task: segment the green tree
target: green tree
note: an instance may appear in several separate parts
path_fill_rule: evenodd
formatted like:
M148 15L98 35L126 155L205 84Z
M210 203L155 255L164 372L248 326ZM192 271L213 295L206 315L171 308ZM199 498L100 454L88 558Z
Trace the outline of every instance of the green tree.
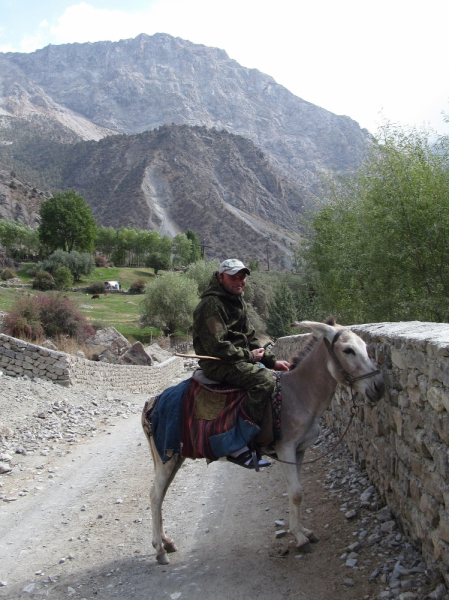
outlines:
M90 208L82 197L70 189L65 192L57 194L43 202L40 209L41 222L39 226L39 238L42 244L51 250L62 249L69 252L75 250L89 252L93 250L96 233L96 224Z
M276 287L273 300L268 307L269 315L267 321L268 329L268 333L275 338L290 335L292 331L290 325L296 318L296 309L293 295L285 280Z
M191 242L191 251L189 263L193 263L201 259L201 243L199 238L196 233L189 229L187 229L186 236Z
M248 267L251 272L251 273L260 271L260 264L259 260L254 259L250 259Z
M187 266L191 261L192 245L192 241L184 234L178 234L173 238L172 245L172 253L173 255L172 260L173 266Z
M449 198L449 143L447 138L433 144L427 131L407 131L388 125L381 129L378 143L374 144L369 159L354 177L338 182L331 182L329 189L329 204L314 216L312 234L298 254L299 261L312 273L311 284L317 295L321 308L347 322L356 322L415 319L445 321L449 319Z
M173 272L167 272L147 286L144 298L141 305L141 327L155 326L161 329L167 335L179 330L187 330L193 323L193 311L199 300L197 284L189 278Z
M220 263L216 260L207 261L203 260L200 260L191 264L185 273L185 276L193 280L197 284L200 295L208 288L211 279L214 272L218 270Z
M113 227L104 227L102 226L97 228L94 246L96 251L102 255L110 259L113 251L114 251L116 243L116 232Z
M170 267L170 260L168 256L163 254L160 252L152 252L147 258L145 264L146 266L154 269L155 276L161 270L168 270Z
M37 230L36 230L22 222L5 219L0 219L0 244L3 245L6 251L9 256L20 257L32 256L38 253L39 246L39 239Z

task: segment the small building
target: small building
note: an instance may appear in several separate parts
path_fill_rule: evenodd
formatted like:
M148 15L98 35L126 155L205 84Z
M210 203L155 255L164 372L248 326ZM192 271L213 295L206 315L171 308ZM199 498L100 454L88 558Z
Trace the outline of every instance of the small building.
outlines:
M106 291L111 290L119 290L120 288L120 286L118 282L116 281L105 281L104 283L105 289Z

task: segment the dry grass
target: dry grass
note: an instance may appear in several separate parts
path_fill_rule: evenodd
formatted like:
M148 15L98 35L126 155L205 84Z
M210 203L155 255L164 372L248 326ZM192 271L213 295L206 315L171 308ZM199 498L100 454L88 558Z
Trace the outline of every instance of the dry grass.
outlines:
M98 356L105 348L97 346L93 347L85 344L77 342L76 339L68 337L60 337L54 342L59 351L69 354L74 356L78 350L84 353L86 359L91 360L95 360Z

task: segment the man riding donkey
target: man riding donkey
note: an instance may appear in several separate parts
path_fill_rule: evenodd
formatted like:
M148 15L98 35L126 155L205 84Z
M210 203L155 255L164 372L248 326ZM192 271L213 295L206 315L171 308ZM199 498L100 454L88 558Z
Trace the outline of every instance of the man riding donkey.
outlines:
M260 426L267 406L274 391L275 381L270 370L289 371L289 363L285 361L277 361L272 353L262 347L248 319L247 308L242 296L249 270L242 262L236 259L228 259L221 263L218 272L214 273L208 289L202 294L201 299L194 312L193 327L193 345L197 355L214 357L221 360L202 359L198 363L207 378L245 390L247 395L243 403L243 410L254 423ZM227 457L228 460L246 468L255 468L254 455L246 445ZM270 464L258 457L258 466L266 466Z

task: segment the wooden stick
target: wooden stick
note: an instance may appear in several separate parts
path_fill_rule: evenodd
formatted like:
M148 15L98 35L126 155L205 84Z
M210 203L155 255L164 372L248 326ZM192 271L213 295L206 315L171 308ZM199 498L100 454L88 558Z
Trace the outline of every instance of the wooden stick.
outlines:
M207 356L191 355L185 354L175 353L175 356L181 357L198 359L209 360L214 360L221 361L222 359L215 357Z

